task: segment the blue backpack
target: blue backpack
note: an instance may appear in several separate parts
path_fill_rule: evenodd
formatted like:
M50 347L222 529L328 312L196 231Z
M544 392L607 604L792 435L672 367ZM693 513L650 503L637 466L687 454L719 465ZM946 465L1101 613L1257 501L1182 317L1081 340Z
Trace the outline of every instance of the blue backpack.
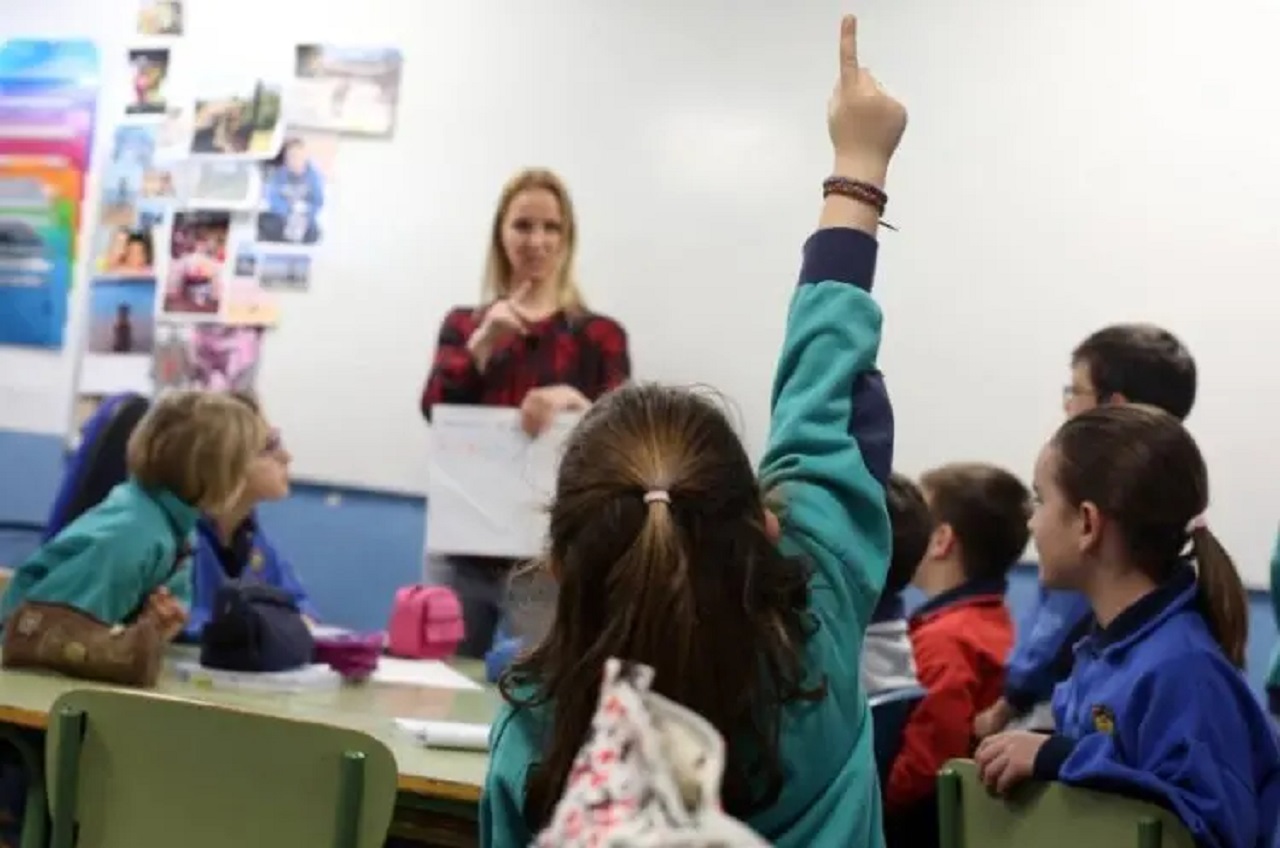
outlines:
M108 397L82 426L80 446L68 456L64 475L45 527L42 541L47 541L85 512L100 503L115 486L125 481L128 475L126 458L128 439L149 408L149 399L139 394L126 393Z

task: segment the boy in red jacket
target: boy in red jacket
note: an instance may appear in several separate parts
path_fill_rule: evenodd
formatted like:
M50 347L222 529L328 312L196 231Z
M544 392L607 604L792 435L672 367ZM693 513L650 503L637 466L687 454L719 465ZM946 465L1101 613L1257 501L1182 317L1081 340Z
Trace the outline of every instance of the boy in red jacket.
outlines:
M910 717L884 789L887 838L904 821L918 823L932 813L937 772L947 760L971 755L973 718L1001 697L1005 662L1014 642L1014 625L1005 603L1007 573L1023 554L1029 538L1030 494L1024 484L1007 471L985 464L966 463L944 466L924 474L921 484L936 526L913 582L930 598L910 619L909 630L920 683L927 693ZM925 844L915 835L909 844ZM889 845L909 843L889 838Z

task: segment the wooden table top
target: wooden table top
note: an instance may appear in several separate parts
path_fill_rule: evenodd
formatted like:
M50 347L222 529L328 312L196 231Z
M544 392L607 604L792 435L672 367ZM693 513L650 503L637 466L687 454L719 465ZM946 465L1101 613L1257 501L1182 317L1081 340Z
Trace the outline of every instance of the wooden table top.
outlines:
M401 791L451 801L473 803L478 801L488 761L486 753L429 749L396 727L395 718L491 723L500 700L492 688L465 691L394 683L369 682L332 689L290 693L216 689L180 680L167 671L154 691L160 694L228 706L261 714L317 722L364 731L386 743L396 758ZM56 675L0 669L0 722L40 729L47 727L48 713L56 699L67 690L97 685ZM453 667L473 680L480 680L484 670L476 662L459 661Z

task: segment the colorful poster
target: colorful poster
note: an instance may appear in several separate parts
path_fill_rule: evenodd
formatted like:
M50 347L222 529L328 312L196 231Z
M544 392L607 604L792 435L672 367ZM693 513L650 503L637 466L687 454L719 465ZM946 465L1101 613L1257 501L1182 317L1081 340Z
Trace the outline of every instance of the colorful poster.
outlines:
M11 40L0 45L0 343L59 349L63 344L85 174L88 170L99 81L99 61L95 45L86 41Z
M391 48L363 48L309 44L296 47L294 84L291 90L290 120L295 126L347 134L389 138L394 133L403 61L401 51Z

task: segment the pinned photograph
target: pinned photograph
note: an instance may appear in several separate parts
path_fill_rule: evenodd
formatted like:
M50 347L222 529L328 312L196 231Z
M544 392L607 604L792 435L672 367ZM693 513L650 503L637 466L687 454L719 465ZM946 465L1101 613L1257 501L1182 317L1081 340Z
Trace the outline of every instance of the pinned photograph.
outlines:
M401 51L391 48L363 48L309 44L296 47L295 83L291 91L291 123L296 126L354 135L389 137L394 133L403 61Z
M151 228L136 228L128 226L101 227L95 238L95 268L98 275L126 278L150 278L154 276L154 244Z
M90 283L90 319L88 349L90 353L110 355L149 354L153 350L155 329L156 281L154 277L127 277L97 277Z
M244 85L230 85L202 91L195 98L190 145L190 153L194 156L225 156L264 159L274 157L280 149L283 129L282 114L282 86L258 80Z
M155 347L153 374L157 392L173 389L195 389L211 391L252 391L257 375L261 352L262 330L256 327L235 327L211 324L169 325L161 327Z
M170 260L163 297L163 311L167 316L182 315L198 316L218 314L222 299L222 271L226 256L230 217L226 212L185 211L175 214L171 231Z
M261 191L261 171L258 163L250 160L234 160L208 159L204 160L193 160L187 164L183 197L185 207L197 209L258 210Z
M323 238L322 214L325 208L328 183L338 150L336 136L319 134L291 134L286 137L279 156L264 168L261 211L257 220L257 241L274 244L317 245Z
M167 109L165 89L169 71L169 50L166 48L130 49L129 56L131 87L126 113L132 115L163 115Z
M263 289L306 290L309 286L312 257L306 254L294 253L275 253L263 252L257 258L258 280Z
M137 20L137 34L145 36L179 36L183 34L183 3L179 0L139 0Z

